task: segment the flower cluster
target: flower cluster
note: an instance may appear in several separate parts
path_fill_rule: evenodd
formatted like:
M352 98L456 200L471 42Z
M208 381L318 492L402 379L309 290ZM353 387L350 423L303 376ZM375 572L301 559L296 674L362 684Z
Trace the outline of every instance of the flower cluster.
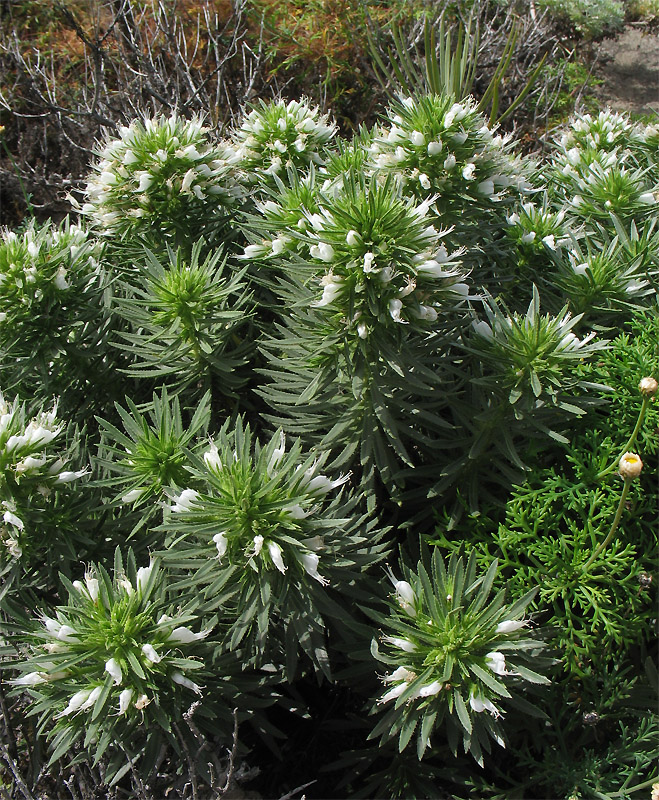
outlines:
M307 625L308 632L299 642L317 666L324 670L324 626L317 605L323 606L326 587L335 584L348 585L351 573L378 558L378 535L372 532L373 522L368 523L356 511L355 501L335 491L348 482L348 476L328 477L321 471L324 458L303 455L298 440L287 450L284 435L279 431L263 446L239 420L234 427L227 421L201 458L193 458L191 481L200 488L172 493L171 512L163 527L176 533L177 552L164 552L163 557L175 567L196 570L193 584L201 589L210 609L222 607L225 620L230 617L226 600L233 595L237 619L232 628L232 648L246 638L245 657L279 657L275 643L280 639L285 643L287 671L295 664L297 643L285 637L286 628ZM362 549L368 536L370 550Z
M525 191L529 186L526 172L520 161L509 154L509 139L493 133L471 99L456 102L449 95L429 95L415 98L405 98L392 104L387 115L392 124L377 133L370 148L371 164L374 169L400 175L407 192L421 199L438 194L437 208L444 218L448 213L451 223L458 222L461 214L470 212L474 205L479 208L502 200L511 194Z
M23 319L28 320L46 311L53 304L61 304L67 296L80 290L81 281L88 281L97 265L97 260L100 256L100 246L90 239L87 232L79 226L66 222L62 228L56 228L50 225L39 226L32 220L21 235L3 230L0 245L0 331L5 325L14 327Z
M528 634L529 621L523 619L524 610L532 598L533 592L507 608L501 591L493 598L489 597L496 576L497 562L493 562L485 575L477 578L475 557L471 555L466 565L455 552L446 566L436 547L430 562L430 571L421 560L415 572L403 565L404 579L399 580L390 574L395 589L389 616L376 615L383 632L371 648L375 657L391 669L381 679L386 686L374 710L388 709L371 734L385 740L398 735L401 752L417 732L417 757L422 757L429 744L433 728L445 725L452 748L456 751L460 733L465 752L469 752L481 764L483 748L489 751L489 737L504 746L503 729L499 721L504 715L504 705L520 682L547 683L547 679L527 667L529 656L536 656L543 644Z
M236 159L240 166L247 174L249 180L261 182L265 178L277 176L285 180L288 167L303 168L311 164L323 164L323 150L337 132L336 124L330 122L327 115L322 114L305 100L285 102L281 100L274 100L268 103L261 100L245 117L242 123L233 135Z
M232 162L232 153L226 145L212 143L200 117L188 121L174 114L169 117L157 116L136 121L120 129L118 138L107 141L86 187L86 201L81 210L106 235L122 235L140 233L174 234L179 231L194 238L201 230L208 237L208 226L222 223L242 193Z
M383 181L358 179L352 176L336 194L322 196L319 213L308 214L306 235L311 263L325 272L320 281L322 293L315 303L316 307L327 307L331 311L340 311L347 324L362 339L367 338L373 329L389 324L433 323L444 308L452 308L464 301L468 293L463 274L458 268L460 252L449 253L442 241L447 232L437 230L430 222L432 201L417 202L411 198L402 198L396 184L390 179Z
M0 526L3 542L13 557L19 558L23 551L23 537L29 533L26 527L27 518L22 509L33 495L44 497L49 495L55 487L70 484L88 473L88 469L76 470L66 469L71 456L63 449L60 440L65 424L57 419L57 403L48 411L41 411L29 419L25 405L16 400L12 403L7 402L0 391L0 501L4 524Z
M164 578L154 562L137 570L131 553L124 570L122 558L117 550L113 580L101 566L89 566L82 580L69 585L69 604L57 608L51 616L44 616L30 638L30 656L14 665L22 674L11 682L16 687L29 692L32 698L32 713L40 713L41 727L50 726L49 736L54 739L57 750L64 752L77 741L83 740L83 746L100 756L105 749L116 744L129 748L135 731L145 732L154 727L168 731L171 719L179 718L194 696L203 692L193 678L205 665L196 657L197 643L209 636L210 628L195 632L190 625L194 618L185 612L170 616L164 598Z
M546 201L541 207L532 202L525 202L518 209L507 216L506 220L509 226L506 232L509 239L513 241L525 259L546 255L547 251L554 252L563 247L570 241L564 223L566 214L565 209L555 212L550 209Z

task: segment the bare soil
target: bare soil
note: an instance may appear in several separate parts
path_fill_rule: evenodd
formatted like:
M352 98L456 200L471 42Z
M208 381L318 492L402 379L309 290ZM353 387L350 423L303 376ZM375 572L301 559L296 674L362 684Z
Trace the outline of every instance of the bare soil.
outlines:
M627 26L618 37L601 42L598 48L595 74L604 82L594 90L603 107L607 106L616 111L627 112L640 115L659 115L659 34L656 30L650 31L646 25L638 23Z

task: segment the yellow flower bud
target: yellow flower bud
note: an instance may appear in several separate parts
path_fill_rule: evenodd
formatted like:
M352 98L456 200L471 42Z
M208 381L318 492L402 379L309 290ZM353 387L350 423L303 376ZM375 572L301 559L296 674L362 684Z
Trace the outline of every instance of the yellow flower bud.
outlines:
M659 385L656 379L652 377L643 377L639 383L639 390L644 397L653 397L656 393Z
M639 456L632 452L627 452L621 456L619 463L619 474L626 479L632 479L638 477L642 470L643 464Z

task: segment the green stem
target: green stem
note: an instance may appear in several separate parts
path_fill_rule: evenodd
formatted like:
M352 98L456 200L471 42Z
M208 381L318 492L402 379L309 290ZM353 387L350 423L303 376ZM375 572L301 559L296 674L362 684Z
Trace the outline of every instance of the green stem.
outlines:
M631 434L620 455L622 456L632 448L643 424L647 409L649 404L650 398L649 396L644 396L636 424ZM618 459L598 474L596 479L600 480L618 467L619 461L619 457Z
M617 792L612 793L608 796L613 798L618 797L647 788L653 785L658 780L656 776L644 782Z
M633 479L625 476L623 489L620 498L614 519L608 534L604 540L593 552L582 568L583 572L587 572L588 568L608 545L612 539L619 525L622 515L626 499Z

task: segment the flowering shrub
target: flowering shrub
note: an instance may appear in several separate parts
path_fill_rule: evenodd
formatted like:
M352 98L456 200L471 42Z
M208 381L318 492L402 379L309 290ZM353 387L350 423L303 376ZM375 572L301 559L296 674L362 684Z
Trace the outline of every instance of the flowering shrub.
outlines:
M136 121L121 129L118 138L108 140L103 147L85 190L86 200L81 211L101 233L107 236L126 236L140 234L157 243L164 234L172 241L194 241L201 233L211 239L211 232L223 227L242 191L231 162L233 156L227 146L212 143L199 117L188 121L174 113L169 117L157 116Z
M494 560L485 576L476 579L476 562L472 555L466 564L454 555L446 566L436 548L433 554L430 573L420 561L415 572L403 566L404 581L392 577L396 600L388 618L376 617L384 632L373 646L375 657L393 670L381 677L387 688L377 703L388 709L371 734L385 739L398 735L400 752L416 733L419 760L430 745L430 736L435 726L446 726L446 733L454 755L461 737L463 749L483 765L484 751L490 753L490 737L504 747L502 719L506 700L515 701L510 689L525 681L542 684L549 680L528 667L542 647L542 643L527 634L528 623L522 616L532 594L509 607L504 606L502 591L487 604L498 566Z
M0 514L0 657L11 695L0 699L4 721L33 717L0 747L0 757L23 792L52 794L63 780L73 796L83 772L109 791L146 800L160 786L182 798L236 794L259 767L259 795L293 794L307 771L320 781L316 795L384 796L625 796L654 779L652 669L640 670L656 640L651 627L656 544L657 300L659 264L657 128L609 111L576 117L557 134L550 157L537 165L488 125L472 98L420 92L391 101L382 123L343 141L329 117L306 101L257 101L220 142L197 117L146 115L104 142L88 180L80 224L28 225L0 242ZM556 777L555 753L565 754L566 774ZM303 738L309 758L290 760ZM285 760L276 768L259 741Z
M108 750L112 757L109 779L120 777L127 749L130 758L138 759L147 739L149 743L144 757L153 764L163 740L175 743L172 726L203 690L201 685L212 677L200 656L200 644L211 633L210 628L193 630L194 616L185 610L169 616L163 576L153 562L137 569L133 558L129 555L124 569L123 560L117 550L113 580L101 566L90 566L83 579L68 584L69 603L55 610L52 616L43 616L38 627L30 632L30 657L15 664L22 674L10 683L33 696L33 713L39 716L39 727L47 730L53 746L52 761L72 754L74 743L78 742L98 760ZM204 716L219 722L207 703ZM225 681L214 679L215 692ZM234 691L227 682L229 696Z

